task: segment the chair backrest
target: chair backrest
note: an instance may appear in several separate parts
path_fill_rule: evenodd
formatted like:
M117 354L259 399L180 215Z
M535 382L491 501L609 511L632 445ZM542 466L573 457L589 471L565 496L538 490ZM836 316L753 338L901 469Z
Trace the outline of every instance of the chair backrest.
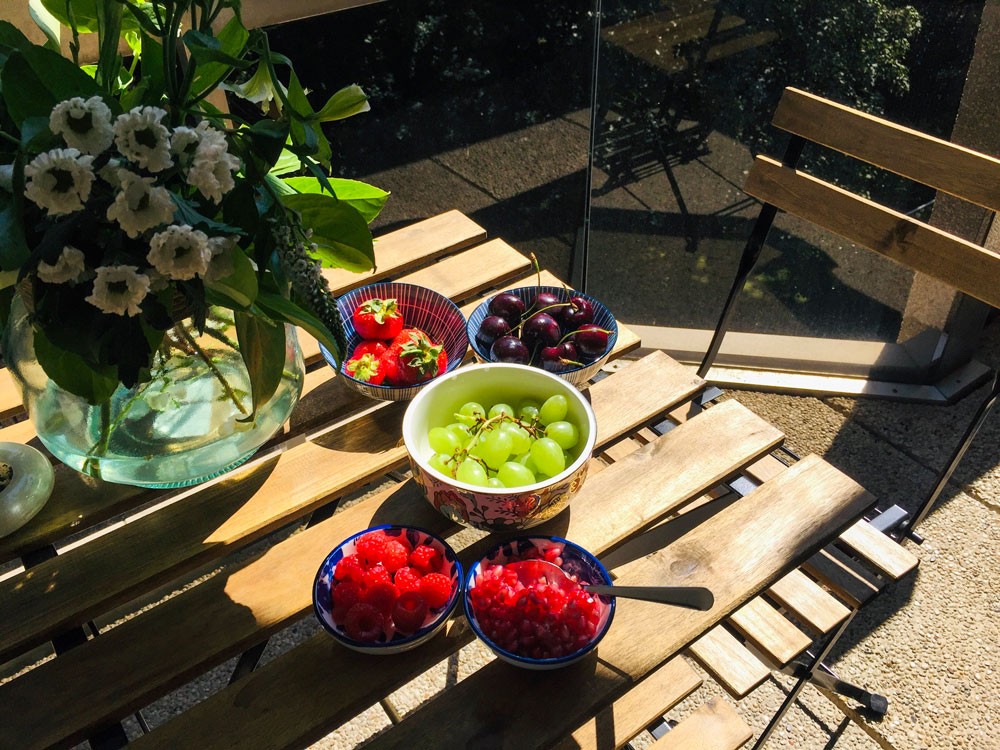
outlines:
M749 195L833 232L858 245L880 253L916 271L928 275L995 307L1000 307L1000 256L982 247L764 156L757 156L743 188ZM807 141L817 143L990 210L1000 210L1000 160L793 88L786 88L772 121L775 126Z

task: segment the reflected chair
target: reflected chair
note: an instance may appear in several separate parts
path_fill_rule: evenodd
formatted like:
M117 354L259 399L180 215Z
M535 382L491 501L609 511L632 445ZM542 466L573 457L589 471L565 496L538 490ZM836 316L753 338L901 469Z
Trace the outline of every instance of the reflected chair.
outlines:
M778 211L785 211L975 298L995 307L1000 307L1000 256L992 251L797 169L803 149L808 143L820 145L987 209L991 221L1000 206L1000 160L864 113L795 88L785 88L771 124L791 135L782 161L757 155L744 185L745 192L763 203L738 265L737 274L724 305L708 349L697 373L706 379L725 337L734 303L755 266ZM921 542L915 530L938 499L1000 394L1000 373L994 372L986 395L930 491L913 515L896 505L883 511L871 523L897 540L905 536Z

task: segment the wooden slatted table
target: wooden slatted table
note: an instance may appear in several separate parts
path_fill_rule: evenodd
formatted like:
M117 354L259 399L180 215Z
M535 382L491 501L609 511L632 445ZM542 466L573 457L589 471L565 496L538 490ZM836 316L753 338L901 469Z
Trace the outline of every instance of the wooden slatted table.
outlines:
M0 748L68 746L92 736L209 670L311 614L311 585L316 569L335 542L376 522L415 524L454 540L460 529L434 510L405 476L332 513L339 499L404 467L406 457L399 433L405 404L372 403L346 388L320 358L315 341L303 341L310 369L304 396L285 431L248 463L220 480L182 491L153 491L103 484L58 466L54 497L30 524L0 542L0 560L29 564L0 580L0 661L33 665L0 685ZM809 596L818 579L795 570L844 532L847 547L873 544L858 518L874 501L861 487L818 457L809 456L786 470L767 472L768 456L784 439L780 432L733 400L702 411L691 404L704 385L690 370L658 352L631 361L587 387L600 428L590 476L570 509L536 530L565 536L600 554L613 554L619 582L707 585L717 597L711 612L696 612L623 599L595 658L553 673L524 672L498 661L487 664L373 740L373 747L596 747L610 711L626 712L616 727L641 726L700 682L677 655L688 645L717 643L723 621L784 663L805 646L781 630L779 610L756 596L767 589L779 605L831 629L844 615ZM458 614L446 632L415 651L387 658L351 653L320 632L132 743L142 747L302 747L324 736L472 641ZM458 301L467 312L495 289L534 283L528 258L454 210L387 235L377 241L378 279L393 278L431 286ZM728 707L711 703L698 716L736 746L749 736ZM716 491L720 484L753 468L764 484L741 499ZM84 626L89 636L52 658L50 641ZM339 292L370 282L373 277L331 272L330 283ZM34 441L29 422L0 429L0 440ZM623 326L614 355L618 358L640 346L637 337ZM495 538L464 541L461 556L469 563ZM0 413L17 414L17 396L0 383ZM672 699L651 688L662 683L677 688ZM112 524L81 540L80 533L108 522ZM678 427L655 430L670 414ZM897 572L908 563L905 558L886 565Z

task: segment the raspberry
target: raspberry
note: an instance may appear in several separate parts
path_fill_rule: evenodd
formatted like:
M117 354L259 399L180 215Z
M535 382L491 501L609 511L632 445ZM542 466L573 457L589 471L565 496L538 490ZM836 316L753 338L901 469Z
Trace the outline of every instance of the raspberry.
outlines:
M363 575L363 586L367 588L375 585L379 583L392 583L391 576L382 564L376 564L365 571Z
M398 596L398 591L392 583L384 581L379 581L368 586L363 595L363 601L375 607L384 617L388 618L392 612L395 603Z
M442 559L440 553L433 547L429 545L419 545L409 554L409 563L411 567L415 568L424 574L435 573L440 570L442 563Z
M420 580L420 592L426 600L429 607L433 609L444 606L450 598L452 591L452 586L451 579L446 575L439 573L429 573Z
M359 583L363 581L364 567L356 554L346 556L337 563L334 573L334 577L336 581L353 580Z
M397 540L391 539L385 543L382 553L381 560L386 570L392 573L407 565L408 555L406 547Z
M364 602L353 605L348 611L345 618L344 629L348 636L355 640L365 642L374 642L382 635L384 626L384 617L376 608Z
M382 561L387 538L382 531L375 531L364 535L357 540L356 547L357 554L363 564L371 566Z
M345 611L355 604L361 601L362 597L361 586L356 582L352 580L347 580L339 583L331 590L333 604L335 608L343 609Z
M390 536L386 535L393 541L396 541L402 544L408 554L413 551L413 546L405 533L399 533L401 534Z
M428 609L427 601L421 594L415 591L409 591L401 595L396 601L392 610L392 617L394 625L399 632L407 634L415 632L423 625Z
M393 581L401 594L411 591L419 591L421 575L416 569L407 566L399 568L393 575Z

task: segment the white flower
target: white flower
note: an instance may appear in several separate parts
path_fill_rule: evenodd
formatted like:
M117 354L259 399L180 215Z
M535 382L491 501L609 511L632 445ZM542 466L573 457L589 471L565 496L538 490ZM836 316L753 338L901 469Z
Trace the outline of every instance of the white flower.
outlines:
M55 149L38 155L25 168L26 184L25 195L35 203L47 210L49 214L56 215L72 213L83 208L83 204L89 197L94 177L92 166L93 156L83 155L75 148Z
M142 177L132 172L123 169L118 172L119 190L114 201L107 209L107 218L118 223L130 238L136 238L143 231L172 221L176 209L171 194L165 187L154 187L154 178Z
M98 95L85 100L80 97L74 97L56 105L50 114L49 127L52 132L62 136L67 145L87 154L98 155L110 147L114 137L111 121L112 112Z
M209 238L209 247L211 254L208 269L202 276L207 281L216 281L232 274L234 270L234 263L233 254L236 247L236 237L220 237Z
M239 159L228 153L228 143L223 132L211 127L207 121L201 121L196 128L179 127L174 132L171 142L172 151L178 156L178 161L186 171L186 182L200 191L202 195L216 203L235 186L232 173L240 167Z
M0 166L0 189L4 190L11 193L13 189L13 164L4 164Z
M151 249L146 258L158 272L174 280L185 280L206 273L211 255L207 235L186 225L175 225L153 235L150 243Z
M127 113L120 115L116 120L113 127L115 142L120 153L140 167L158 173L172 165L169 146L169 131L160 121L167 115L166 111L157 107L147 106L134 108Z
M149 278L144 274L137 273L137 266L119 265L117 266L104 266L96 268L96 276L93 293L85 300L107 313L134 316L140 313L139 303L144 299L149 290Z
M128 164L125 160L116 158L110 158L106 164L97 171L97 176L105 182L116 189L120 188L122 183L120 174Z
M59 284L78 280L85 270L85 257L83 252L73 246L67 245L63 249L56 263L53 265L41 260L37 268L37 275L44 282L52 284Z

